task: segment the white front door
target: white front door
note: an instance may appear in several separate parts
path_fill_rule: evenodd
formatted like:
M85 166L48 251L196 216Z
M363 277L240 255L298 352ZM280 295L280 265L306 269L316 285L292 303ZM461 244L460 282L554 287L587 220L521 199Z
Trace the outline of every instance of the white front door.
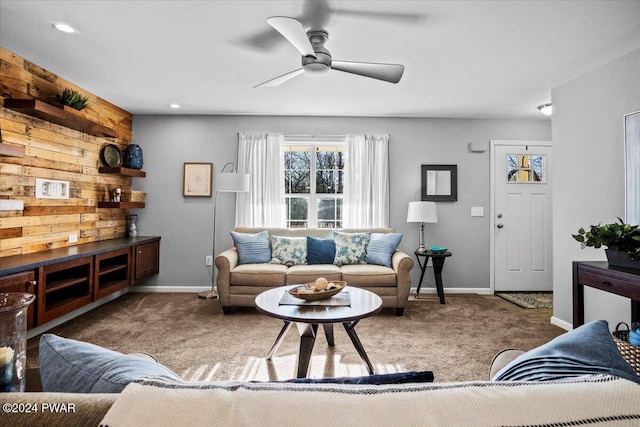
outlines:
M492 142L493 158L493 188L494 200L491 223L493 228L494 291L552 291L551 190L551 147L549 143L542 142L520 143L503 141Z

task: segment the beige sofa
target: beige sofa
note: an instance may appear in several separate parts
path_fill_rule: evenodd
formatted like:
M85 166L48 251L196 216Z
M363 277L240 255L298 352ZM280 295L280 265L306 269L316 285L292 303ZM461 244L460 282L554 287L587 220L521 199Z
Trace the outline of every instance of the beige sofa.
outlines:
M256 296L266 290L279 286L312 282L319 277L324 277L329 280L345 280L348 285L363 288L375 293L382 298L383 307L394 308L397 315L401 316L407 304L411 285L410 271L414 264L412 257L401 251L396 251L392 257L392 269L386 266L365 264L336 266L331 264L285 266L281 264L250 264L238 265L238 254L235 248L230 248L217 255L215 262L218 269L217 280L217 287L223 311L228 314L233 306L253 307ZM301 237L309 236L321 238L330 238L334 230L328 229L237 228L235 232L256 234L267 229L270 241L272 236ZM378 228L376 229L343 229L338 231L350 233L361 232L392 233L392 228Z

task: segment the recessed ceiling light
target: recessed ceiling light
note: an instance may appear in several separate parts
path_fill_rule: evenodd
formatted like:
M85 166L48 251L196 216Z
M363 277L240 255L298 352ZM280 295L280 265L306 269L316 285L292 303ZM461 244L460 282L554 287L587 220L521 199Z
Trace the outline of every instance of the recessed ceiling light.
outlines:
M176 103L173 103L169 105L170 108L175 109L180 109L181 107L180 105Z
M68 33L72 33L76 32L76 29L67 24L63 23L52 23L53 27L62 32Z
M543 114L547 116L551 116L553 111L552 104L550 103L546 103L548 104L544 104L537 107L539 111Z

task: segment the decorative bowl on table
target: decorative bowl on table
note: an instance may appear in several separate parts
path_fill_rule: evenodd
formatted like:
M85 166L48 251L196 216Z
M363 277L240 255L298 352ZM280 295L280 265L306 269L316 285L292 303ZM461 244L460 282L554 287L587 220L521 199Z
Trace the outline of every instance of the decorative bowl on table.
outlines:
M430 246L429 249L430 250L434 253L438 254L442 254L446 252L447 250L448 249L443 247L437 246Z
M342 281L331 281L326 284L318 286L317 282L306 283L293 288L288 291L294 297L308 301L316 301L329 298L341 292L346 286L348 282Z

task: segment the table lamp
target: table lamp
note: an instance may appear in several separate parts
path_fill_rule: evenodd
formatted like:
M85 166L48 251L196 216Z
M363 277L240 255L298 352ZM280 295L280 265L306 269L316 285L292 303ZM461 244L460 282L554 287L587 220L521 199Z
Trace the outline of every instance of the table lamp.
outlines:
M426 250L424 243L424 223L437 223L437 215L436 204L435 202L421 201L414 201L409 203L407 218L407 222L419 222L419 248L415 251L424 253Z

